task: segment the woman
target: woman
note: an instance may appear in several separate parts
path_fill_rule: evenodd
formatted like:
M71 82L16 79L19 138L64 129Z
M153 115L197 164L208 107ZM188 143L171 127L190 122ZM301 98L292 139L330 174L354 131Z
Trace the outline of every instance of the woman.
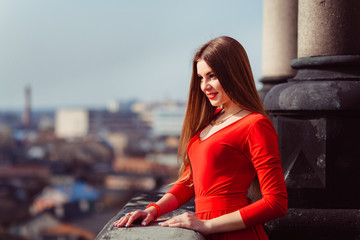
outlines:
M130 226L135 219L142 218L142 225L146 225L155 220L160 216L168 213L178 208L195 196L195 216L187 213L174 217L158 224L165 227L179 227L192 229L201 232L210 239L268 239L261 224L273 219L285 215L287 211L287 193L280 161L277 138L275 131L265 112L256 90L247 54L241 44L231 37L219 37L208 42L197 51L194 57L190 89L185 118L180 139L179 156L183 161L178 180L170 190L156 203L151 204L143 211L135 211L126 215L113 224L118 227ZM256 182L258 178L262 196L260 200L252 203L247 194L252 182Z

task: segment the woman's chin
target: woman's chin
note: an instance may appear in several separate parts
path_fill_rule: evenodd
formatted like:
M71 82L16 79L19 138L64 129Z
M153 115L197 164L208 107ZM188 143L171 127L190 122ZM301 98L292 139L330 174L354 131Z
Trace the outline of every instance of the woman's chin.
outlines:
M221 106L221 104L217 102L214 102L210 100L210 104L215 107L217 107Z

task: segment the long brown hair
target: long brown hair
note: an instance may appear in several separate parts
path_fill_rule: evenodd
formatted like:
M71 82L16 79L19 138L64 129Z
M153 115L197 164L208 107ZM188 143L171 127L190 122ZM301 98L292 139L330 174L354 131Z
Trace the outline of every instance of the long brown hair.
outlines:
M189 93L185 117L180 138L178 154L178 159L182 159L183 163L179 171L181 177L189 166L190 170L186 176L179 181L187 181L192 173L191 165L187 153L187 149L190 139L208 122L213 118L216 107L212 106L205 95L201 90L200 86L200 82L197 71L197 64L200 60L204 60L211 68L215 74L225 92L234 103L251 112L256 112L267 116L256 89L248 57L244 48L237 40L226 36L222 36L209 41L198 49L193 59L193 67Z

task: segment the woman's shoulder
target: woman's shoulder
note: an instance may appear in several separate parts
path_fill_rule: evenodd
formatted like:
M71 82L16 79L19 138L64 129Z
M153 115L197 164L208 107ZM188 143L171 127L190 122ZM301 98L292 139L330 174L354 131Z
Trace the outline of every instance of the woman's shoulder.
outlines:
M270 119L262 114L254 112L252 112L243 118L243 120L239 122L242 126L250 131L257 129L261 129L268 128L273 129L274 127Z
M263 115L264 114L256 113L252 113L248 116L246 125L247 123L248 134L252 133L252 134L256 133L260 133L263 134L267 133L271 134L276 133L276 131L272 122L268 117Z
M247 122L252 125L255 125L256 123L263 122L270 122L269 118L265 116L262 114L254 112L252 112L242 118Z

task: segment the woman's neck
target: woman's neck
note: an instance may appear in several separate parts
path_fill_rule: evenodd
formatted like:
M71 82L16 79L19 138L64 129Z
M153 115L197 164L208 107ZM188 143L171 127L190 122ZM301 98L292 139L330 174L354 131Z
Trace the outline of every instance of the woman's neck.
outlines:
M236 104L232 102L230 103L229 103L225 105L223 105L223 111L224 117L228 115L232 114L242 109L241 107Z

